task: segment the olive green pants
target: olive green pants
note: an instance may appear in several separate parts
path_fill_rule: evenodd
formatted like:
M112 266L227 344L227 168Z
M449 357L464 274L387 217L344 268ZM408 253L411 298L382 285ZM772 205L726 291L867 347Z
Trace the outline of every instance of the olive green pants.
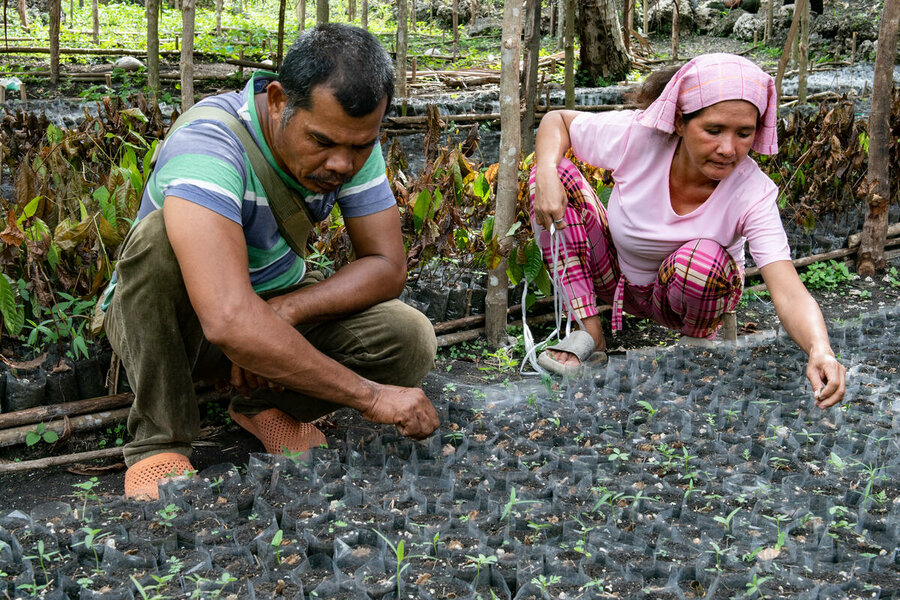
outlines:
M229 378L231 363L220 349L207 341L189 299L177 261L166 234L162 211L156 211L136 225L126 240L117 267L117 284L103 323L113 349L121 359L135 396L127 427L134 440L123 448L127 465L161 452L175 452L190 456L192 441L198 436L200 419L194 381ZM366 378L377 382L409 387L418 386L435 361L436 341L432 326L423 314L395 299L347 317L297 328L315 348ZM257 390L250 399L235 395L231 406L238 413L253 415L274 406L305 422L336 410L340 405L291 391ZM312 285L322 280L322 274L311 271L299 286Z

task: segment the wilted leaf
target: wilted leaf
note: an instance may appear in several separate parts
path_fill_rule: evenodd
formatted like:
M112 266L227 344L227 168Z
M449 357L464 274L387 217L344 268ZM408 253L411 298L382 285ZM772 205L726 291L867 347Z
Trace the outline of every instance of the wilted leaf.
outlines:
M6 228L0 233L0 241L7 245L15 247L19 247L25 238L25 234L18 226L15 214L11 207L8 212Z
M73 250L87 238L93 224L92 219L87 218L77 223L70 219L67 219L58 225L54 234L54 241L59 248L63 251L69 251Z

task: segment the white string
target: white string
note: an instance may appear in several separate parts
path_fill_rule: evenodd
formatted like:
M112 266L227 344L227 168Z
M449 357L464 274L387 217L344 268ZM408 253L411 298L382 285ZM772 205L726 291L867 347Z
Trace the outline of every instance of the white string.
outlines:
M552 265L552 271L551 278L553 290L553 300L555 327L548 337L539 344L535 344L533 336L527 323L526 312L526 303L528 288L528 282L526 278L522 296L522 318L525 353L520 369L520 375L533 374L543 374L547 372L537 364L537 349L544 346L555 337L560 340L559 334L562 327L563 314L567 314L565 337L570 334L573 319L577 322L580 328L585 329L582 320L572 311L571 301L562 289L562 282L565 276L566 267L564 262L560 273L559 265L560 252L565 254L566 248L565 236L556 229L555 223L551 223L549 231L550 239L550 261ZM535 373L525 373L525 367L530 364ZM535 238L536 244L540 234L540 228L536 225Z

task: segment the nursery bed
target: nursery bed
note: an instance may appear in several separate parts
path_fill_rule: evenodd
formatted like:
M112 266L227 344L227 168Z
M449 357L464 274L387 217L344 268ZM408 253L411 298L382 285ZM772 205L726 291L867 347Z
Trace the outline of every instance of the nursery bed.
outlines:
M138 587L168 596L299 598L395 598L398 547L403 543L400 598L654 598L726 598L750 596L806 598L900 598L900 437L900 320L896 305L832 328L833 343L849 373L845 406L824 412L814 408L803 372L805 357L791 340L771 333L743 337L739 345L704 349L677 347L627 352L583 379L549 385L535 377L486 386L462 384L457 376L432 374L429 388L440 387L441 435L418 445L387 429L348 430L346 440L298 459L253 454L246 466L218 465L202 470L200 480L169 482L159 503L123 503L120 498L86 496L0 513L0 565L9 595L21 598L46 585L40 597L141 598ZM93 545L84 541L94 529Z

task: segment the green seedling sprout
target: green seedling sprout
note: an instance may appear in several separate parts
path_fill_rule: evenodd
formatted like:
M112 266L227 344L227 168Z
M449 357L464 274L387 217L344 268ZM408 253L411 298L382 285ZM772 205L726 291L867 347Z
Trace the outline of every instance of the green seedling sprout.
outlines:
M169 575L161 577L153 575L154 582L155 580L157 585L150 585L144 586L132 575L130 575L130 579L143 600L168 600L172 597L161 595L158 591L161 586L169 581L173 577Z
M623 465L629 458L629 453L623 452L620 448L614 447L611 454L608 455L608 461L612 462L615 461L620 461Z
M776 551L780 550L784 545L786 539L787 531L788 530L782 529L782 525L788 521L791 517L791 515L780 513L773 516L762 515L764 518L773 522L776 524L777 532L777 539L775 547Z
M44 586L49 585L50 579L47 573L47 564L54 555L60 555L58 551L45 552L45 546L43 540L38 539L36 546L37 553L36 555L24 556L23 558L31 560L32 559L38 559L44 578L47 583ZM32 590L33 594L34 595L34 590Z
M440 542L440 532L436 532L433 538L432 542L432 546L434 554L434 556L437 556L438 550L438 546Z
M648 413L648 417L652 420L659 411L659 409L655 409L649 401L644 400L640 400L636 402L640 406Z
M172 527L180 511L179 507L174 504L169 504L156 512L157 517L156 520L159 525L168 529Z
M479 580L481 568L497 563L498 559L497 557L493 555L489 556L479 553L477 557L469 555L464 556L469 559L469 563L476 565L475 583Z
M507 532L509 531L512 513L515 507L520 505L538 503L536 500L517 500L515 488L514 487L510 489L510 496L501 513L501 521L505 519Z
M283 537L283 532L280 528L275 534L270 542L270 544L273 549L275 560L277 565L281 566L281 551L280 547L282 543Z
M734 516L742 509L739 507L730 512L727 517L718 516L714 516L713 520L722 525L729 534L733 533L732 532L732 523Z
M97 573L104 573L100 566L99 556L97 550L97 542L110 534L107 532L101 534L101 529L95 529L87 527L82 527L81 531L85 533L85 538L80 542L74 545L83 545L84 547L92 552L95 560L95 567L94 571Z
M541 531L552 526L550 523L537 523L533 521L529 521L527 525L529 528L533 529L535 533L534 536L535 541L540 537Z
M747 589L744 593L744 596L752 596L756 594L758 598L765 598L760 588L767 581L772 578L769 576L759 578L757 574L754 573L751 581L746 584Z
M46 423L39 423L34 429L26 434L26 445L30 447L42 441L48 444L52 444L58 441L59 436L55 431L48 429Z
M85 516L87 503L90 501L96 501L100 505L99 497L94 490L99 484L98 478L95 476L84 482L72 484L78 491L75 492L75 496L82 500L83 505L82 512L82 519Z
M542 595L547 595L549 587L559 583L561 580L561 575L556 575L546 576L542 574L531 579L531 583L536 586L541 590Z
M395 579L397 587L397 596L400 597L402 590L402 582L401 575L409 565L407 560L413 558L426 558L425 555L406 555L405 540L400 539L395 546L381 531L373 530L388 546L395 556Z
M721 558L725 551L714 541L710 541L710 544L713 550L708 550L705 552L715 555L716 562L715 571L720 572L722 571ZM711 568L706 570L712 570Z

